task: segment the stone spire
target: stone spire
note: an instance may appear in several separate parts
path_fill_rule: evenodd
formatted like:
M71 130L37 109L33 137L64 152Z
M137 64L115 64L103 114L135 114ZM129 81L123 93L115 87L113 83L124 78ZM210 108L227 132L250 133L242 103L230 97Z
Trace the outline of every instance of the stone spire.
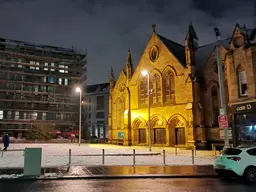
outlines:
M133 67L131 55L130 49L128 49L128 54L126 64L126 73L127 79L131 79L133 71Z
M109 80L110 86L110 90L113 90L115 85L115 81L114 74L112 66L111 68Z
M189 42L193 43L194 40L198 40L197 41L199 40L197 35L195 31L192 23L190 19L190 21L189 26L185 40L189 41Z
M185 40L185 49L186 61L186 65L189 66L195 65L195 53L196 49L198 46L198 37L195 31L191 21L190 21L187 34Z
M156 28L156 24L153 24L152 27L154 33L157 31L155 30Z

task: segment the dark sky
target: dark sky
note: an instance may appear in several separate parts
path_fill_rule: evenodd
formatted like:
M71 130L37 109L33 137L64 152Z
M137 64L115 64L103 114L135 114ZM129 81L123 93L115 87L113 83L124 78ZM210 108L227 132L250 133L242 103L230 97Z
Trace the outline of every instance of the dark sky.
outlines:
M68 47L74 47L83 50L87 49L88 55L88 84L107 82L111 65L115 72L116 78L120 71L125 65L128 47L131 49L134 65L137 65L140 56L143 51L152 32L151 26L154 22L157 25L156 32L172 40L183 44L189 21L191 19L199 38L199 45L211 42L216 38L212 29L216 26L219 27L223 38L230 36L233 31L236 22L242 25L245 24L251 28L256 27L256 0L146 0L0 0L0 36L7 38L31 42Z

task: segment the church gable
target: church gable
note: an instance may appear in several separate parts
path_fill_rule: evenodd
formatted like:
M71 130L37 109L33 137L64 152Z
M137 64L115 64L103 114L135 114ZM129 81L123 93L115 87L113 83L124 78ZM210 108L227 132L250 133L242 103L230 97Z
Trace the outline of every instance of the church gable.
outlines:
M113 91L116 92L124 92L126 88L126 76L123 70L122 70L115 85L115 87Z
M158 70L161 74L167 66L169 66L174 69L176 73L180 74L184 72L185 62L185 51L184 46L180 45L165 38L153 32L153 33L146 47L136 68L132 78L132 84L136 84L138 79L141 75L141 71L146 70L150 72L154 70L152 69Z
M230 42L230 48L233 50L238 49L242 47L249 47L251 43L252 44L255 43L255 39L256 29L250 29L245 26L245 25L242 27L240 27L237 23L233 32L232 38Z
M235 49L241 47L244 43L245 39L245 35L242 31L239 25L237 23L233 32L232 37L230 41L230 47L231 49Z

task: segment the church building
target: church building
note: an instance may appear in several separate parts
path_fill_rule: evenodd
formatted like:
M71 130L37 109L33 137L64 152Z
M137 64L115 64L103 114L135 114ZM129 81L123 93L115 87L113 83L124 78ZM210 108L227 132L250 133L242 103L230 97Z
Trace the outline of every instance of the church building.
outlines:
M182 146L186 147L195 145L203 148L211 145L211 143L222 142L221 130L218 126L218 119L220 106L219 85L216 52L216 42L202 46L198 45L199 39L192 24L190 22L183 46L162 36L156 32L155 25L152 26L153 30L152 34L142 55L136 68L133 68L131 52L129 49L125 69L123 69L116 80L114 76L114 71L111 67L110 82L109 111L109 118L108 137L109 143L127 145L149 145L149 137L153 146ZM242 120L236 124L236 115L233 109L238 104L245 102L250 102L256 95L255 83L256 79L252 72L256 70L256 52L255 39L256 31L241 27L237 23L231 38L221 40L221 51L225 80L224 84L226 96L226 101L231 133L230 140L237 141L241 135L241 126L247 127L247 125L241 125ZM240 129L232 130L239 126ZM256 122L255 124L255 134L256 132ZM150 130L148 125L149 118Z

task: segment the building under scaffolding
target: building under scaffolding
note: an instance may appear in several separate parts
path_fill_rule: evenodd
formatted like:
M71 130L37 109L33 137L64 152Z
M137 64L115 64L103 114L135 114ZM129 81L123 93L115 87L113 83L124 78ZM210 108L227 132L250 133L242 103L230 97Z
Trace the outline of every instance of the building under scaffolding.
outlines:
M86 54L79 53L73 49L69 49L51 46L33 44L14 40L0 39L0 138L3 133L7 133L14 137L22 137L26 131L35 126L45 126L60 130L78 129L79 95L74 91L77 86L85 90L86 74Z

